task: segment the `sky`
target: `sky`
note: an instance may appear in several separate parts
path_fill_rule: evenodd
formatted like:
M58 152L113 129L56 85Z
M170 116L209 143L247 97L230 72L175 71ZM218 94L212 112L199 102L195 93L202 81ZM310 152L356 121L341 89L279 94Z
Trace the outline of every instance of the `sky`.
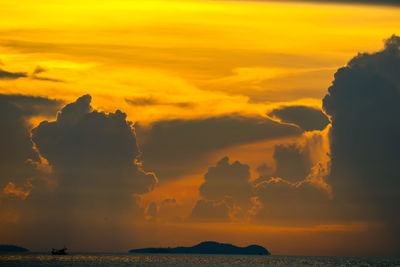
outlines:
M72 1L40 1L22 0L17 3L1 0L2 18L0 24L0 161L0 243L21 245L36 251L46 251L53 247L66 245L73 251L123 251L142 247L191 245L208 240L244 245L257 244L264 246L273 254L297 255L400 256L400 242L393 237L398 236L400 219L396 207L400 202L400 181L397 169L400 147L400 104L400 9L397 1L220 1L214 0Z

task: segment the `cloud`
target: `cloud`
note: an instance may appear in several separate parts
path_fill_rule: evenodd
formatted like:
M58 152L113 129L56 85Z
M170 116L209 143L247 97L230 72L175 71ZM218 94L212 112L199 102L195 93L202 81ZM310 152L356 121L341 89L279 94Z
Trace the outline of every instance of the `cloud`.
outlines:
M238 161L230 163L228 157L223 158L214 166L210 167L204 177L204 182L199 186L200 198L210 203L201 203L202 210L196 213L201 214L210 220L214 213L217 205L227 205L230 219L235 221L252 220L262 222L291 223L306 223L327 222L332 219L341 220L347 220L348 216L340 213L340 204L334 202L331 198L331 187L325 182L325 177L329 171L327 151L329 126L323 131L304 132L294 143L287 143L275 145L273 156L274 164L261 164L255 170L261 175L256 179L251 179L249 166ZM206 213L206 208L210 209L209 214Z
M297 224L304 223L308 224L327 223L327 222L348 220L350 211L342 212L341 203L332 199L331 190L330 186L326 181L326 176L329 172L328 141L329 126L322 131L305 132L302 137L297 139L295 143L281 144L275 145L273 156L274 164L274 168L267 169L268 173L264 174L261 172L261 176L252 181L258 204L258 209L255 213L254 220L282 224Z
M386 41L384 50L372 54L362 53L350 60L347 65L336 72L334 81L323 101L323 107L327 114L331 116L332 125L331 134L331 172L328 181L332 186L334 194L336 198L358 206L366 214L374 215L385 222L392 236L396 238L400 235L399 227L400 219L398 208L400 201L400 182L398 168L398 164L400 157L400 145L399 140L400 130L400 38L394 35ZM400 242L395 239L393 247L396 253L400 256Z
M189 102L174 102L164 101L151 96L149 97L138 97L126 99L125 100L127 103L133 106L173 106L181 108L193 108L195 105L195 103Z
M227 220L231 219L244 218L248 215L248 211L252 205L253 188L250 182L250 173L249 166L236 161L230 164L228 157L224 157L214 166L209 168L207 172L204 176L204 183L201 184L199 188L200 195L202 199L198 201L192 212L191 219L214 220Z
M307 181L312 182L321 187L327 192L330 191L329 187L324 180L325 173L329 172L329 127L321 131L304 132L303 135L294 142L278 144L274 146L274 151L272 155L273 163L259 165L256 170L262 180L273 178L280 178L289 183L297 183ZM257 184L257 180L253 183Z
M40 66L37 66L33 72L32 74L35 75L42 73L47 71L47 69Z
M186 208L183 203L179 203L176 199L172 198L169 198L162 200L160 204L158 205L157 214L157 218L159 222L169 222L179 223L184 221L184 216L182 212L182 210Z
M53 78L45 77L41 77L37 75L47 71L48 70L42 67L38 66L37 66L30 76L25 72L11 72L0 69L0 80L13 80L21 78L28 78L28 77L35 80L49 81L54 82L65 82L62 80ZM4 65L2 64L0 64L0 65Z
M153 189L157 180L153 174L144 171L141 166L140 156L132 123L126 121L126 115L119 111L108 114L91 109L91 97L87 95L80 98L75 102L67 105L58 113L62 102L45 98L15 95L0 95L0 144L2 148L0 152L0 223L5 229L14 230L20 236L37 235L34 241L46 247L61 241L68 245L86 238L97 240L104 238L113 229L107 240L118 240L126 235L132 221L143 222L145 211L140 204L140 195ZM45 121L32 130L29 122L32 117L50 117L56 115L56 119L50 122ZM49 167L44 171L40 168L45 166Z
M151 191L158 180L153 173L146 172L141 168L140 153L137 145L132 123L126 120L126 115L118 110L114 113L106 113L93 110L90 105L91 99L90 95L84 95L74 102L67 105L58 113L56 120L51 122L45 121L32 130L32 138L40 153L49 163L53 170L52 174L59 183L54 194L55 198L46 200L58 204L63 213L71 215L71 220L76 219L82 220L91 216L104 216L116 219L119 215L128 216L132 212L131 208L136 200L132 194L141 194Z
M266 167L269 175L263 175L254 180L251 179L249 166L238 161L230 163L228 157L223 158L214 166L209 168L199 189L201 198L192 212L191 219L213 220L213 216L217 216L217 210L228 209L229 220L243 221L249 219L261 222L282 223L290 224L297 223L316 223L347 219L348 215L341 212L340 204L333 201L330 194L329 187L323 179L326 174L326 170L320 178L319 173L324 166L319 162L314 162L311 156L315 138L311 136L302 143L275 146L274 158L276 167L273 169L263 165L262 172ZM224 214L224 220L228 220ZM216 220L222 220L218 216Z
M274 110L267 115L278 118L284 122L289 123L293 123L301 127L304 131L322 130L329 124L329 120L325 114L320 110L315 108L304 106L285 106L287 107L282 107Z
M157 204L155 202L151 202L146 211L146 219L149 221L155 221L157 216L158 210Z
M2 99L15 107L20 110L20 115L25 118L36 116L53 116L56 114L60 107L64 102L60 100L50 99L42 97L38 97L22 95L0 95L0 99Z
M266 175L272 174L271 173L273 172L273 168L267 164L265 163L264 163L260 165L256 168L257 173L261 176Z
M190 216L190 220L204 222L204 221L211 222L219 222L223 221L226 222L230 220L229 213L229 209L227 205L226 205L224 201L220 202L218 202L210 200L206 200L200 199L202 200L198 200Z
M202 119L182 120L173 120L159 121L152 124L149 129L136 124L135 127L142 151L144 152L144 163L146 167L153 170L157 173L160 180L166 180L175 179L180 175L193 171L196 166L204 157L210 153L226 147L282 137L297 136L301 134L300 128L294 126L280 123L264 117L247 117L234 114L228 116L214 117Z
M42 161L30 138L30 132L31 126L28 121L35 116L47 116L56 112L63 102L46 98L18 95L8 95L0 94L0 165L0 223L16 223L20 220L25 209L33 209L27 203L31 195L33 187L42 184L48 184L44 176L47 175L41 167L44 166Z
M236 161L231 164L230 165L228 157L225 157L219 161L215 167L210 167L204 177L204 182L199 189L201 196L209 200L221 201L227 199L240 206L250 206L250 198L252 194L252 188L249 181L250 177L250 173L249 166Z
M285 145L281 144L275 146L273 157L276 163L276 169L273 176L285 178L287 180L293 182L304 180L310 172L313 165L309 153L310 153L307 147L302 147L297 144L293 144Z
M32 73L30 77L31 78L37 80L45 81L56 82L64 82L63 80L59 79L52 78L46 77L41 77L37 75L43 73L47 71L47 69L40 66L37 66L33 72Z
M32 161L36 162L40 160L38 153L34 149L33 144L30 138L30 132L28 121L31 117L38 116L46 116L57 111L62 102L45 98L17 95L6 95L0 94L0 148L0 164L1 168L0 179L0 188L4 188L10 181L17 187L24 186L27 178L32 178L39 174L35 165L31 164Z
M258 183L255 187L256 194L260 202L262 207L258 212L256 216L256 220L275 222L282 224L297 224L301 222L306 222L316 224L326 221L338 219L339 210L326 192L317 187L312 183L308 182L292 183L281 178L272 178L262 177L258 179Z
M0 69L0 80L9 80L22 78L26 78L27 76L27 74L23 72L11 72Z
M29 196L30 192L30 188L27 189L27 190L23 188L17 188L14 183L10 182L4 187L3 192L3 194L8 195L14 196L18 198L20 198L24 200ZM31 187L31 186L32 185L28 186Z
M35 75L30 77L33 78L31 79L44 81L57 82L65 82L64 80L58 79L47 77L40 77Z

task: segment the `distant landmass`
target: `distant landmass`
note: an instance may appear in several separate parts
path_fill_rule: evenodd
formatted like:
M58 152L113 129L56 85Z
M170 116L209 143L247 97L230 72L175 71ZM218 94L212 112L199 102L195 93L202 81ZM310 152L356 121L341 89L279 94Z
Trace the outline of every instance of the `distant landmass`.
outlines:
M258 245L252 245L245 247L241 247L235 246L231 244L225 244L212 241L206 241L208 242L203 242L191 247L162 248L153 248L133 249L128 252L133 253L158 253L181 254L227 254L248 255L270 255L269 251L263 247Z
M28 252L29 250L25 248L13 245L0 245L0 253L19 253Z

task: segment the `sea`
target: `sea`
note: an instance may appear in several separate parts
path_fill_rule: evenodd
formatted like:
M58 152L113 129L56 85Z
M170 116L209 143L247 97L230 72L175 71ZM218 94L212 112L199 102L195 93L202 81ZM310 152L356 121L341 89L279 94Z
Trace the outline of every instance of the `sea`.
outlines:
M272 255L268 256L228 255L200 255L178 254L92 254L87 253L64 255L52 255L41 253L28 253L26 254L0 254L0 266L168 266L185 266L189 267L206 266L275 266L279 267L288 266L361 266L365 267L370 266L400 266L400 259L370 258L334 257L293 256L284 256Z

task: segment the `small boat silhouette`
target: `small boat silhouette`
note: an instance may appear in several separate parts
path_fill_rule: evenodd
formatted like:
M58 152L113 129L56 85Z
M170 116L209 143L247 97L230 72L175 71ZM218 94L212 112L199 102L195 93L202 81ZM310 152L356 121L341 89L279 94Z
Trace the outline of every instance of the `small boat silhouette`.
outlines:
M64 246L64 248L57 250L59 249L56 249L52 248L51 254L54 255L67 255L67 251L66 253L67 248Z

